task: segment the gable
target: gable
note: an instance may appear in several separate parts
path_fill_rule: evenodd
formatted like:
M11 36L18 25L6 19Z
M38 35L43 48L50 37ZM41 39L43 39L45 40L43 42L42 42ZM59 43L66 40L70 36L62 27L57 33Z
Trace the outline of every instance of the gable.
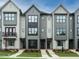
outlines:
M34 14L32 15L39 14L40 14L40 11L33 5L24 13L31 14L31 15Z
M63 13L61 14L65 13L68 13L65 8L64 8L61 6L59 6L55 11L54 13Z
M5 11L18 11L19 9L15 6L17 5L15 5L11 2L7 3L5 6L4 5L2 10Z

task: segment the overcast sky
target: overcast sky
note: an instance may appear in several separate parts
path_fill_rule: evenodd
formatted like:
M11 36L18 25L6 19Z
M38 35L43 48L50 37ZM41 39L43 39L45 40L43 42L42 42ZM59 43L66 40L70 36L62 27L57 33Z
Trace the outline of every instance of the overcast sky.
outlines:
M39 9L43 11L52 12L57 6L61 4L64 5L64 6L68 11L73 12L77 9L79 8L79 0L13 0L11 1L15 2L16 5L24 12L33 4L35 4ZM7 2L9 0L0 0L0 6L1 6Z

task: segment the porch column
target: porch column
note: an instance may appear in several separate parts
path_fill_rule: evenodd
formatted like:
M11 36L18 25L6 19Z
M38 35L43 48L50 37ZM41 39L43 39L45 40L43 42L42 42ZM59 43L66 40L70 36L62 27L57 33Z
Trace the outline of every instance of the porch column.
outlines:
M47 50L47 39L45 39L45 47Z
M38 39L37 42L38 45L37 46L38 49L40 49L40 39Z
M78 47L78 39L75 39L75 49L79 48Z
M27 38L26 40L26 49L28 49L28 42L29 42Z

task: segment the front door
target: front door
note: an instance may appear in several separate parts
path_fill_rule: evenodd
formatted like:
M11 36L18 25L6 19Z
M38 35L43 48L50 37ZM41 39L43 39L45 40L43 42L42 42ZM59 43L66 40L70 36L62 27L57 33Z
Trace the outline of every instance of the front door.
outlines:
M47 41L47 49L50 49L50 41Z
M77 45L78 43L78 50L79 48L79 38L78 41Z
M26 43L25 39L22 39L20 40L21 44L22 45L20 45L22 49L25 49L26 47Z
M41 49L45 49L45 40L40 40L40 47Z

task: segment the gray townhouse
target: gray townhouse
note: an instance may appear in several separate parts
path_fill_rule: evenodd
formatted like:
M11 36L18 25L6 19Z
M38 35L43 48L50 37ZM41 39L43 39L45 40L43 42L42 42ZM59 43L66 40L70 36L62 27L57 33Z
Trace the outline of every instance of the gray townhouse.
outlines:
M49 13L39 10L35 5L32 5L29 9L24 12L26 13L22 13L21 9L17 7L15 3L12 1L10 0L6 2L0 9L0 49L61 49L63 47L65 49L78 49L79 47L79 9L77 9L74 13L70 13L63 5L59 5L53 12Z

